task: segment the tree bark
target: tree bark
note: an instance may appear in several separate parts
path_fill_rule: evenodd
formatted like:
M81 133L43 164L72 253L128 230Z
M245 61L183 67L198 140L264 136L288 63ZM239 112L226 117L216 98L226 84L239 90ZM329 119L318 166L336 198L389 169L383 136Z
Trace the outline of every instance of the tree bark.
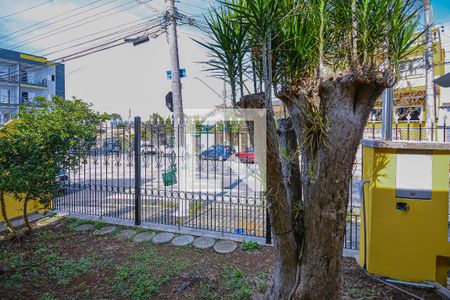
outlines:
M269 297L273 299L287 299L295 285L297 258L297 245L294 234L293 227L291 220L291 210L287 198L286 187L284 186L280 156L278 138L273 111L270 109L267 110L267 141L266 164L266 169L271 171L266 173L267 183L267 200L269 204L269 214L271 221L273 235L275 254L275 269L272 279L272 285ZM244 108L264 108L265 94L261 94L249 95L242 98L238 106ZM257 152L261 149L255 149L257 159L263 156ZM253 130L250 126L249 131Z
M326 141L315 154L304 149L302 153L302 163L301 174L304 199L304 245L300 267L300 282L295 292L295 298L302 299L341 299L340 295L342 264L342 254L345 230L345 215L349 197L349 185L352 175L352 168L367 119L375 101L381 94L385 86L376 81L361 81L350 75L325 81L319 88L320 110L325 115L329 122ZM292 123L308 126L302 119ZM296 132L303 132L301 127Z
M9 221L8 216L7 218L6 205L4 196L4 192L2 191L0 191L0 203L2 216L4 220L6 228L10 234L10 235L14 236L16 233L15 229Z
M23 212L24 223L27 229L27 231L28 233L32 231L32 228L29 222L28 217L28 207L29 197L29 193L27 193L24 199L24 203Z
M275 268L272 287L268 296L273 299L340 299L342 263L342 254L345 230L345 215L349 197L349 184L352 174L352 168L358 147L370 112L376 99L380 96L386 85L381 79L361 80L350 74L326 80L320 84L316 93L302 93L298 90L294 93L284 89L278 96L286 104L297 140L301 146L301 163L294 167L285 160L283 165L278 136L276 132L275 120L272 109L267 109L267 171L267 196L274 237L275 259ZM306 128L311 125L306 117L306 109L311 109L311 105L317 105L328 125L326 131L326 142L319 146L315 153L302 144ZM266 94L244 96L238 105L244 108L263 108ZM296 222L294 205L298 201L300 205L300 222ZM298 235L293 233L297 227L302 229ZM289 141L283 139L283 146ZM284 177L291 172L290 177ZM301 185L301 188L292 188Z
M294 232L299 248L303 237L302 233L303 231L303 210L304 210L302 198L302 191L299 156L299 149L295 132L292 126L292 121L288 118L278 120L278 129L281 153L281 160L283 179L287 194L288 202L292 212L292 222L294 225Z

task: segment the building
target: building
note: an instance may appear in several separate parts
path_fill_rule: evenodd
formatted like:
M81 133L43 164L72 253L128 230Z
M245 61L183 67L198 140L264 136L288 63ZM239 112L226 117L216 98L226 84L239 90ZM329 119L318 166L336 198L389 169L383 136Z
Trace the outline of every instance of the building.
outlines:
M396 139L406 139L408 134L408 139L412 139L416 140L425 138L425 131L418 128L425 128L427 115L426 110L426 94L425 49L425 37L423 36L415 42L420 45L402 61L399 66L399 79L394 89L394 107L393 111L394 133L395 135L395 128L399 128ZM432 31L433 53L433 68L434 78L437 78L445 74L445 50L441 38L441 28L434 28ZM434 119L435 128L442 128L443 118L443 113L442 106L450 100L446 99L446 94L441 92L441 86L434 84L434 100L435 114ZM375 136L379 137L381 132L382 112L382 97L376 102L367 126L367 132L369 136L372 135L372 129L375 128ZM434 139L439 139L440 130L434 130ZM407 127L412 130L403 130Z
M46 58L4 49L0 49L0 125L11 119L18 110L19 106L33 104L34 97L45 97L50 100L54 96L58 96L65 97L65 73L63 64L56 64L47 60Z

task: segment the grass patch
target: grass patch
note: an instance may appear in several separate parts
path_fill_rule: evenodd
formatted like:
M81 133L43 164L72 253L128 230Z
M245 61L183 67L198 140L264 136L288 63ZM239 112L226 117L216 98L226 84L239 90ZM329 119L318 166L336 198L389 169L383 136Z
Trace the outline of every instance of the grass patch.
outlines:
M214 286L210 283L205 283L201 282L199 286L199 290L201 298L204 299L211 300L218 299L219 297L219 295L215 290Z
M13 252L9 252L4 250L0 252L0 263L2 264L9 265L13 270L6 272L0 272L0 288L9 288L20 285L23 278L22 274L15 270L22 268L25 264L22 258L19 254Z
M99 229L106 226L108 224L102 221L96 220L91 220L73 219L69 219L68 224L66 225L69 230L73 230L78 226L84 224L90 224L94 225L94 229Z
M113 284L113 292L127 298L138 299L145 299L158 293L162 287L170 281L173 277L178 275L190 265L190 261L178 259L172 255L170 257L157 255L153 249L147 249L144 251L136 251L130 255L131 261L122 265L117 268L117 272Z
M358 285L354 285L350 282L349 281L346 285L346 288L351 298L360 299L365 299L372 298L374 295L374 290L371 288L365 288L363 287Z
M92 258L86 257L77 260L66 258L59 258L58 256L54 256L48 257L53 254L51 254L46 257L51 260L48 263L55 264L48 269L48 273L50 278L55 280L58 284L63 285L67 285L73 278L89 272L93 269L94 262Z
M249 299L252 294L253 290L250 286L249 281L246 275L242 270L237 268L226 271L227 275L225 277L225 288L229 290L231 294L232 299L241 300L245 299Z
M38 298L40 300L56 300L58 299L49 293L45 293Z
M241 249L245 251L255 251L260 249L260 245L255 241L250 241L244 241L241 245Z
M37 239L41 241L44 240L56 239L64 237L64 234L60 232L57 232L49 230L45 230L38 232L38 234Z

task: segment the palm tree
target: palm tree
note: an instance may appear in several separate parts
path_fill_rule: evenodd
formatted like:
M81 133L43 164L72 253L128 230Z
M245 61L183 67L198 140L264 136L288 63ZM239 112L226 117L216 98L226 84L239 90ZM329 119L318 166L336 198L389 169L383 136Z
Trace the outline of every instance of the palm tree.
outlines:
M242 21L242 19L233 11L223 6L216 8L212 8L209 14L209 18L206 18L206 22L210 30L207 35L208 37L208 42L196 40L195 41L209 50L210 61L203 62L211 67L206 71L210 71L216 77L226 81L231 86L232 107L236 106L237 91L238 85L242 97L244 95L245 83L244 74L247 68L247 63L246 59L249 45L247 37L248 28Z
M345 216L353 164L366 122L376 100L386 88L394 85L398 76L399 62L412 51L415 43L422 34L415 34L419 20L418 13L420 9L419 0L241 0L221 2L234 14L239 15L250 31L246 36L253 53L261 53L264 82L264 95L258 94L244 96L238 105L246 108L267 108L267 113L267 178L267 194L273 226L276 265L271 292L272 298L325 299L340 299L343 241L345 230ZM287 181L301 181L296 185L288 185L284 180L282 162L286 163L290 161L282 158L286 153L286 149L280 149L274 116L271 106L272 85L275 79L282 86L277 94L288 110L301 158L300 178L291 178ZM217 33L216 39L229 39L226 31ZM304 195L294 199L289 195Z

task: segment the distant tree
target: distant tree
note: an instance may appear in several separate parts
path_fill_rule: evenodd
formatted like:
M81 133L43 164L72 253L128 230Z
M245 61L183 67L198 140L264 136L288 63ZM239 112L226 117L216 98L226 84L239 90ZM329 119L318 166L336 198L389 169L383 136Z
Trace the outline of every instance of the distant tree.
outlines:
M116 113L111 113L113 114L109 114L109 119L115 121L122 121L122 118L120 114Z
M96 127L109 116L94 112L91 105L79 100L68 101L58 97L54 97L51 102L43 98L35 98L37 105L32 107L21 107L18 116L19 120L7 126L0 127L0 204L3 217L7 221L5 195L13 195L16 200L23 203L23 215L26 227L31 230L28 220L28 202L33 199L40 201L44 205L49 206L59 189L57 178L61 170L75 167L87 156L91 147L95 143ZM5 222L11 235L15 233L14 229L9 222Z

